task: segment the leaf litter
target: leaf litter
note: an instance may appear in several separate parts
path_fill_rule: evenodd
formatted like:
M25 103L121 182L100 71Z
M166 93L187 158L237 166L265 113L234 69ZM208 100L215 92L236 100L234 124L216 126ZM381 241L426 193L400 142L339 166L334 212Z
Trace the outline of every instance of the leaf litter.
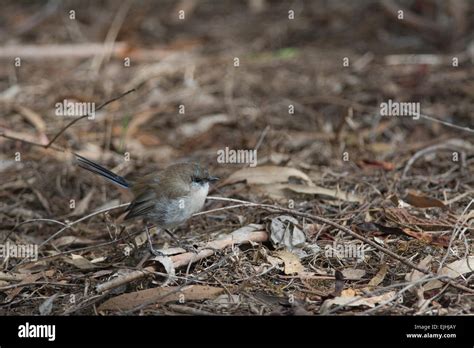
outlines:
M367 35L375 26L387 28L386 19L369 3L356 4L373 17L371 24L345 22L327 27L329 36L306 35L307 29L324 17L328 24L340 23L339 13L353 19L354 5L301 3L305 14L282 32L278 14L288 9L278 2L264 9L269 16L236 15L247 9L240 5L226 19L213 18L213 30L172 26L167 19L176 4L166 3L158 14L151 3L135 8L133 20L125 21L109 60L91 74L70 67L83 65L98 53L92 42L101 42L102 23L94 21L80 28L91 41L64 51L63 37L64 22L51 20L35 24L34 34L15 39L19 50L25 41L35 57L24 64L22 79L11 79L11 71L0 66L1 133L26 140L46 143L65 123L51 112L52 105L64 99L102 102L133 87L139 90L111 104L96 115L101 122L82 121L69 129L54 144L83 154L127 177L139 177L174 162L192 159L205 164L222 179L210 194L253 202L277 204L299 212L320 216L350 229L440 277L447 277L472 289L473 145L468 132L424 119L378 117L380 100L421 98L424 112L444 122L456 121L465 130L472 122L472 85L465 78L471 73L465 63L455 69L447 65L399 64L403 53L412 54L389 27L387 35ZM2 260L0 292L1 314L17 315L48 314L96 314L93 305L83 306L70 301L71 296L86 300L104 296L97 304L100 313L158 314L195 313L262 315L286 312L288 299L295 298L294 313L317 314L333 311L339 314L413 314L413 308L423 315L470 314L470 294L431 278L374 248L363 248L363 258L353 257L354 239L332 226L288 213L275 212L249 205L223 210L228 202L208 201L205 208L214 211L195 217L174 231L179 240L200 247L220 240L240 229L235 242L211 251L188 267L173 267L169 260L184 253L168 234L153 234L153 242L174 251L160 261L161 267L151 268L142 222L122 222L122 207L78 221L89 214L130 201L129 195L74 167L69 155L1 138L0 238L19 244L40 244L63 227L64 231L40 249L37 261ZM225 148L258 150L258 165L252 168L242 163L216 163L216 152ZM19 28L18 18L34 17L37 7L15 2L8 5L22 16L0 15L6 28ZM81 58L66 56L53 65L44 63L44 54L54 48L57 54L82 53ZM95 293L98 286L132 275L132 280L103 293ZM192 21L207 24L211 9L200 3ZM411 32L406 38L418 41L418 51L432 50L433 44ZM246 67L231 68L228 57L236 47ZM95 15L106 17L115 10L113 3L92 9ZM357 65L341 69L341 57L355 57ZM133 66L123 70L123 52L132 55ZM91 7L77 2L75 8L91 16ZM227 12L229 4L215 2L212 7ZM254 232L260 241L238 242ZM474 11L465 11L466 23L473 23ZM162 45L153 39L165 32L167 36ZM16 151L22 154L21 164L13 162ZM150 30L149 23L160 23L161 30ZM346 45L348 41L361 43L357 50ZM186 114L179 114L177 106L186 104ZM373 58L363 63L365 53L370 52ZM189 43L178 39L189 35ZM432 56L443 59L443 52ZM469 59L469 50L461 53Z

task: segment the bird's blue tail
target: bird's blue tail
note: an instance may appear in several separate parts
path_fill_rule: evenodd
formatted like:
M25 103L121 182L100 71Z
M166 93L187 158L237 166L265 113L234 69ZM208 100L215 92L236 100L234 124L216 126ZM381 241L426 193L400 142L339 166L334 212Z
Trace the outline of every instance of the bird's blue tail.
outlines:
M79 166L95 174L97 174L105 178L111 182L123 188L130 188L131 184L129 183L122 177L105 168L94 162L86 158L79 155L75 154Z

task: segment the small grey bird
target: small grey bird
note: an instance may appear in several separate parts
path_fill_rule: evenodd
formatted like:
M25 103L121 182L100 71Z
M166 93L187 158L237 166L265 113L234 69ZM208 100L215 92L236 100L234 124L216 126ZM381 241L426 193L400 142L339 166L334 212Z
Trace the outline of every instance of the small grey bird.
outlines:
M209 191L209 183L219 179L210 175L207 169L202 167L197 163L180 163L171 165L160 172L146 175L134 182L127 181L122 177L92 161L79 155L75 154L79 166L93 173L101 176L113 183L123 188L130 189L134 195L134 199L127 208L125 219L144 217L147 234L148 230L147 223L151 223L171 234L176 239L168 229L173 228L185 222L195 213L202 209ZM149 235L150 250L156 255L161 254L153 249Z

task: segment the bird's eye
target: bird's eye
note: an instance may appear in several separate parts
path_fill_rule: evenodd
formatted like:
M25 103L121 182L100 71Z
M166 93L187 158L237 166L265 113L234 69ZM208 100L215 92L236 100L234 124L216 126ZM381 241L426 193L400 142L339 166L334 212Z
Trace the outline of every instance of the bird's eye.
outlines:
M203 181L201 178L197 177L193 177L192 180L193 182L200 183Z

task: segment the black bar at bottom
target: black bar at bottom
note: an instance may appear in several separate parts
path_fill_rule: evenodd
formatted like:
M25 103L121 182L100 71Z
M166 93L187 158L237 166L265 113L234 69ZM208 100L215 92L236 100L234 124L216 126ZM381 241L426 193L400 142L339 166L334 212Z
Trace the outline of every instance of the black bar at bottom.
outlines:
M6 316L0 318L0 344L2 348L18 344L25 345L38 343L67 344L164 344L182 343L197 344L201 343L207 345L229 343L244 344L248 343L259 344L267 344L276 343L293 345L298 343L319 344L369 345L410 344L428 346L446 345L453 346L471 346L474 342L474 317L386 317L378 316L364 317L346 316L268 317L238 317L234 316L216 317L167 316L103 317L98 316L92 317L81 316L57 317ZM46 327L38 328L31 325L55 325L54 342L51 335L42 338L20 337L18 335L29 336L42 332L47 335Z

